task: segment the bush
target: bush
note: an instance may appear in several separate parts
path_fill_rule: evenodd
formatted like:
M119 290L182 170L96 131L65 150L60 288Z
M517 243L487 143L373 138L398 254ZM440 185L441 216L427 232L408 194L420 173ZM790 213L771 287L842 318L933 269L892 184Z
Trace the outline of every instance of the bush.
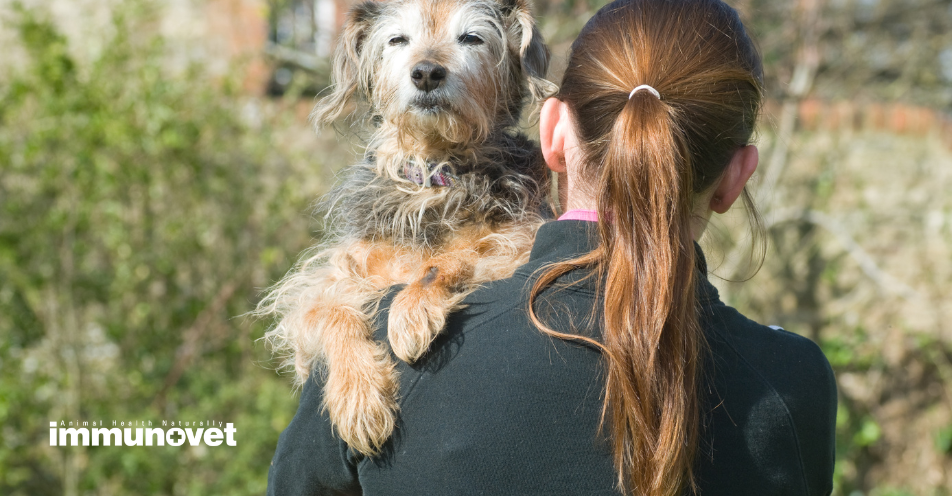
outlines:
M66 38L39 12L15 7L12 24L28 57L25 65L11 68L0 83L0 309L0 417L4 442L0 448L0 493L11 495L76 494L87 491L124 494L259 494L264 491L268 466L278 436L296 405L287 384L256 362L268 356L253 346L263 326L236 317L252 309L257 289L275 280L309 239L300 214L311 198L292 193L298 179L286 156L277 155L267 121L253 128L237 112L247 104L228 81L213 81L196 68L170 76L162 40L148 35L149 5L134 1L116 14L114 35L101 55L85 63L71 56ZM113 447L49 447L48 421L118 421L205 420L236 423L237 448Z

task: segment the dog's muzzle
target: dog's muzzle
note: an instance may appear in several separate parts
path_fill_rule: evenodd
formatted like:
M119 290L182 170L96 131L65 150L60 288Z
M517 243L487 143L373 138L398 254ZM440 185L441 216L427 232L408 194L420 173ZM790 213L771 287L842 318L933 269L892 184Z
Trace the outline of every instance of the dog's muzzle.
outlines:
M432 93L421 93L418 98L413 99L408 106L408 110L412 110L419 115L434 115L438 113L449 111L452 107L443 99L436 96Z

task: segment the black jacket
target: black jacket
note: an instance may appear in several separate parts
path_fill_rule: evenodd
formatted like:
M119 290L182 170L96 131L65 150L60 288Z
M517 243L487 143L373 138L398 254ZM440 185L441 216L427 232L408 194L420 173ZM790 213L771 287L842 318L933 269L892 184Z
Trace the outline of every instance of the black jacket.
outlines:
M398 428L380 457L357 457L334 434L321 405L320 373L305 384L297 414L281 436L269 473L268 495L360 494L369 495L617 495L609 445L598 428L604 378L600 352L589 345L555 339L540 333L527 318L526 304L534 270L550 262L574 257L593 248L593 222L558 221L546 224L539 230L530 261L511 278L488 284L467 298L465 309L453 315L429 352L413 366L398 361L401 400ZM818 346L797 334L759 325L720 302L715 288L703 276L698 290L702 324L711 350L706 363L706 424L697 460L696 477L703 496L828 495L832 490L835 418L837 398L833 372ZM568 288L545 295L566 331L584 333L592 319L596 283L590 278ZM386 330L380 329L376 337L386 343ZM698 267L706 273L702 255Z

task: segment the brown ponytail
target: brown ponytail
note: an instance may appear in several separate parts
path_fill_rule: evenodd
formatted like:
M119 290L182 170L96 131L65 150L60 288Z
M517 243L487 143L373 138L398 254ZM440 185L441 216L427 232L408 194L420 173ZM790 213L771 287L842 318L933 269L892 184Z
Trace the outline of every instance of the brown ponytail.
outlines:
M609 426L619 487L631 495L672 496L693 485L692 468L701 426L699 380L706 344L698 320L695 297L696 270L692 226L696 195L714 185L738 147L748 144L761 103L761 60L733 10L717 0L635 0L610 3L591 19L575 42L558 98L568 104L577 123L583 161L580 172L597 190L600 246L582 257L548 267L532 288L530 314L537 327L556 337L589 341L602 349L607 368L602 424ZM603 329L601 342L556 331L541 322L535 311L536 298L562 275L579 267L589 267L600 280ZM642 83L659 90L661 99L646 91L628 93Z

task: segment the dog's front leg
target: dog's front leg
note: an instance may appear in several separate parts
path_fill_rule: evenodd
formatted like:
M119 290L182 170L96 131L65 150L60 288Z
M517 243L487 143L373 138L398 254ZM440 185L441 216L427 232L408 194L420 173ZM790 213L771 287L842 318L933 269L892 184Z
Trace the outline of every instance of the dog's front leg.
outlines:
M462 256L462 252L448 252L431 259L424 264L425 269L415 282L411 283L398 294L391 305L388 320L388 339L395 354L405 362L413 363L428 349L432 341L444 326L447 316L456 309L465 297L473 275L474 263Z
M388 261L395 256L394 248L360 242L340 247L330 258L330 273L324 279L326 285L305 318L306 327L311 329L310 338L317 339L316 343L301 343L310 348L316 348L325 368L324 403L332 423L341 439L358 452L368 455L375 454L391 435L396 422L398 379L393 362L384 344L374 341L368 312L373 312L375 299L379 299L381 290L393 284L392 266ZM307 353L300 353L298 357L307 357Z
M537 230L541 222L529 221L495 227L479 226L461 230L437 255L422 262L423 272L417 274L410 284L397 295L391 305L388 319L388 338L395 355L411 364L427 351L432 341L443 328L449 314L460 307L462 300L479 285L485 282L511 276L517 267L526 262Z
M315 310L311 318L314 324L322 326L327 331L322 333L322 353L326 370L324 393L324 404L339 437L355 450L366 455L375 454L391 435L396 422L398 380L394 365L384 345L373 340L364 313L346 304L331 304Z

